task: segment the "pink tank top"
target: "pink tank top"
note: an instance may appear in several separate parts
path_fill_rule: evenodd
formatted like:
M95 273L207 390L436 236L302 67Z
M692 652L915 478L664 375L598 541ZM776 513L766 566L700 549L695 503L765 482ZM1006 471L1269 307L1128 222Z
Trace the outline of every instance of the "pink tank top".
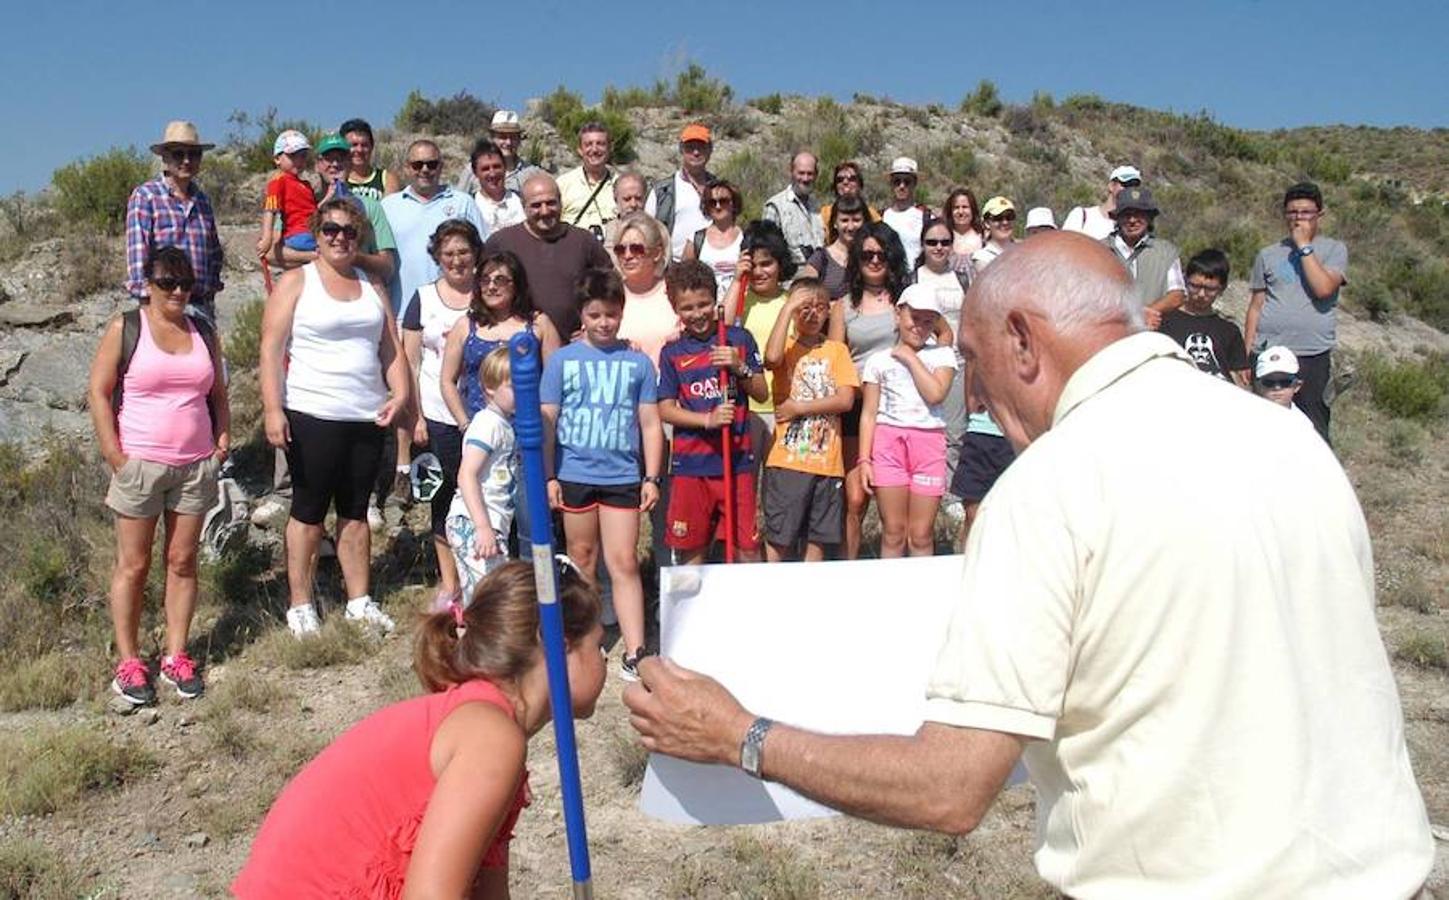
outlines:
M498 688L485 680L474 680L447 690L407 700L377 711L344 733L295 776L278 797L256 835L249 857L230 889L242 900L266 898L387 898L399 896L426 807L436 783L430 764L431 742L440 723L460 704L472 701L488 702L513 715L512 705ZM507 863L507 850L518 815L529 802L526 773L511 808L483 859L483 867L498 867Z
M207 401L214 381L213 363L205 341L189 321L186 325L192 339L189 351L175 354L165 353L155 343L150 332L149 317L143 309L140 317L140 330L134 354L123 377L123 397L118 419L119 436L122 452L127 456L172 466L184 466L210 455L215 447Z

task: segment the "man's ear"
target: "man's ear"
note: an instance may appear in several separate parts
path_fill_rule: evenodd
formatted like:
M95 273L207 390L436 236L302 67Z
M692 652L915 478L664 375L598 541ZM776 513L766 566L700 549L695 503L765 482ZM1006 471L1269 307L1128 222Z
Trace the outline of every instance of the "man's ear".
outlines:
M1040 355L1042 348L1041 320L1034 316L1020 309L1012 309L1005 316L1005 334L1008 344L1007 351L1018 378L1024 382L1030 383L1036 380L1040 372Z

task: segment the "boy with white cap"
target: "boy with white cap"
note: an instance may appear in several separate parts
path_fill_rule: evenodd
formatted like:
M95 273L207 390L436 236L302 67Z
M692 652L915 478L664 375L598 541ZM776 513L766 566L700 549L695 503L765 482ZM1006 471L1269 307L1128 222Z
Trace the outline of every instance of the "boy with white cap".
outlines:
M1115 228L1113 215L1117 195L1125 188L1141 186L1142 178L1140 171L1132 165L1119 165L1110 173L1106 198L1098 205L1086 207L1082 206L1074 207L1066 216L1061 227L1065 231L1080 232L1099 241L1111 235Z
M1296 409L1293 400L1301 387L1300 368L1296 355L1285 346L1274 346L1266 349L1258 356L1254 372L1254 393L1282 406ZM1306 420L1307 415L1300 410Z
M1025 232L1028 237L1043 232L1057 230L1053 212L1049 207L1035 207L1028 210L1025 223Z
M918 163L910 157L901 156L894 159L891 164L889 178L892 201L880 216L899 236L905 252L908 266L913 268L921 252L921 236L926 214L925 208L915 202L915 194L918 178Z
M316 196L312 187L300 174L308 170L311 148L308 137L299 131L289 129L281 132L274 141L274 159L278 172L267 184L257 246L259 256L269 256L279 231L283 243L291 249L306 252L315 252L317 248L315 237L309 229L310 218L317 208ZM275 227L280 216L280 228Z

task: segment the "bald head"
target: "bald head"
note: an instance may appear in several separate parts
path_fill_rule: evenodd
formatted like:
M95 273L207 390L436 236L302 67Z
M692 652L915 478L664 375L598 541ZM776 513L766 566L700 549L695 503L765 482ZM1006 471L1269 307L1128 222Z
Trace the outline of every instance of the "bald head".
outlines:
M816 157L808 151L799 151L792 157L790 165L790 173L792 181L792 186L796 193L802 197L808 197L818 173L818 165Z
M960 334L961 350L973 363L973 393L985 400L1000 427L1019 452L1051 426L1058 400L1072 374L1104 347L1143 328L1142 312L1125 269L1109 249L1078 233L1043 234L1006 249L971 286L964 309Z
M549 174L540 172L529 177L522 186L522 194L525 216L525 224L534 234L544 237L550 237L562 229L560 193L555 179Z

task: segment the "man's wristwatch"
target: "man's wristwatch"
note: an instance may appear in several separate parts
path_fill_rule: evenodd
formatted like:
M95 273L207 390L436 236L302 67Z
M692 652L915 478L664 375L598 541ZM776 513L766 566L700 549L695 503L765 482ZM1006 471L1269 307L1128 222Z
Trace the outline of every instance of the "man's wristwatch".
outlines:
M661 486L662 482L661 476L655 475L647 475L643 477L643 482L657 486L655 487Z
M751 776L758 779L762 778L761 770L762 762L762 748L765 737L774 723L769 718L759 717L754 720L743 739L740 750L740 764L742 769Z
M1315 251L1313 245L1309 244L1299 249L1298 254L1299 252L1300 257L1305 257L1313 255Z

